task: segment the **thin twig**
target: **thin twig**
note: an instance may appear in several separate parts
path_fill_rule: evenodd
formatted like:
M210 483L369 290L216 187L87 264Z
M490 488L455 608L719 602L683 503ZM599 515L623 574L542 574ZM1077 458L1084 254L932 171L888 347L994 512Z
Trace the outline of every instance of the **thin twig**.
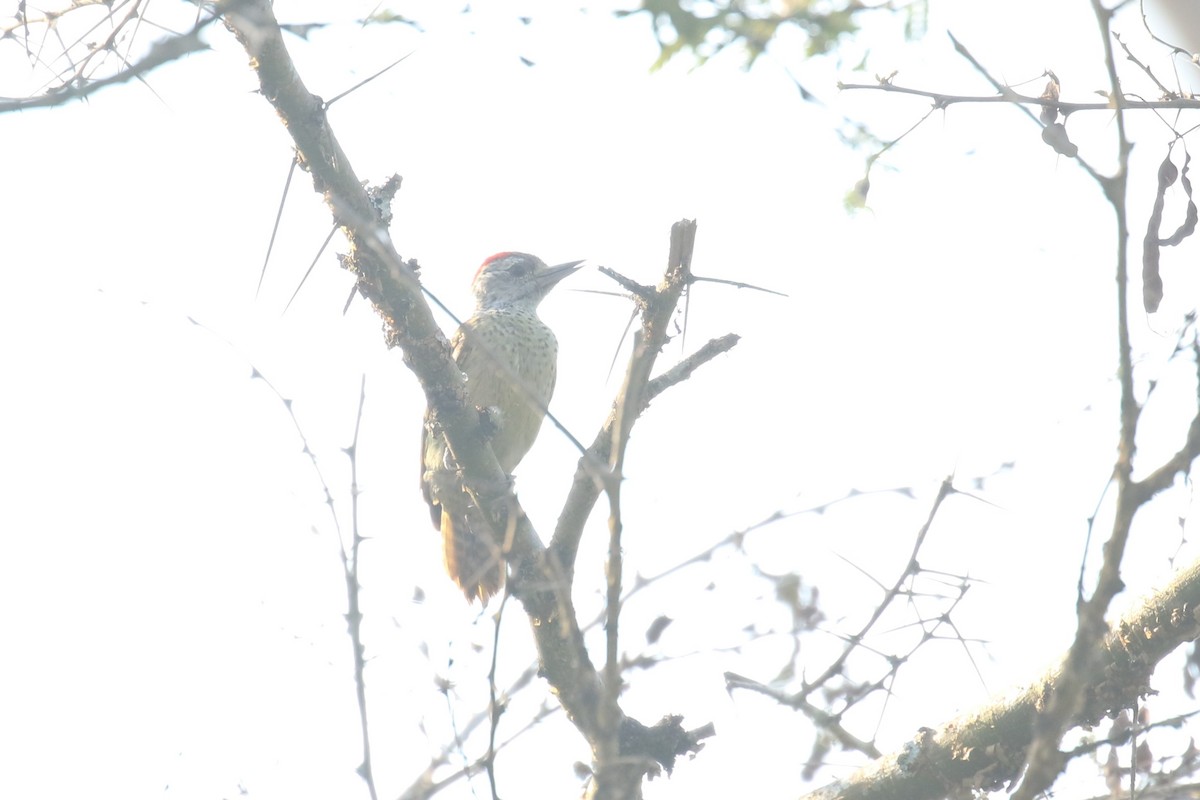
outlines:
M666 340L666 322L688 283L696 232L695 220L683 220L672 225L670 249L665 279L645 308L643 328L635 334L633 351L615 410L608 478L604 487L609 500L609 545L605 569L607 594L606 605L606 657L603 682L604 696L599 704L600 728L607 734L597 749L597 779L612 785L623 782L624 777L611 777L621 761L619 699L622 681L620 672L619 637L623 563L621 539L623 527L620 502L621 478L630 431L637 418L656 358Z
M581 460L573 478L572 486L549 547L568 578L573 574L578 546L584 525L603 488L596 480L596 463L606 463L610 457L617 408L616 403L586 454ZM650 380L642 399L642 406L637 413L643 413L653 399L667 389L689 378L699 367L735 346L740 339L737 335L731 333L713 340L662 374Z
M727 690L744 689L770 697L780 703L801 711L821 729L833 735L835 739L847 749L860 752L872 758L879 758L883 755L874 744L856 737L843 727L839 717L831 714L803 699L732 672L726 672L724 676Z
M600 266L597 270L612 279L636 297L643 301L647 301L653 298L655 293L654 287L648 286L638 283L608 267Z
M1114 470L1117 493L1112 533L1103 548L1103 558L1097 583L1091 598L1079 597L1077 607L1078 622L1075 637L1067 656L1066 669L1043 711L1036 716L1034 737L1028 750L1025 774L1013 800L1030 800L1049 789L1067 765L1059 750L1061 740L1079 707L1093 666L1100 657L1099 644L1107 630L1104 617L1113 597L1123 588L1119 570L1134 517L1145 496L1132 477L1139 409L1134 391L1128 304L1127 229L1126 189L1130 144L1127 138L1124 113L1126 105L1117 69L1110 26L1112 12L1099 0L1091 0L1104 50L1104 60L1109 79L1109 93L1115 112L1118 143L1118 164L1114 175L1096 177L1116 216L1116 261L1118 336L1118 378L1121 391L1118 454Z
M898 750L829 785L805 796L805 800L864 800L889 797L910 800L935 800L946 796L948 786L976 786L984 790L999 789L1020 776L1021 755L1050 692L1072 673L1070 657L1055 662L1047 671L1022 684L1020 690L1002 695L985 707L970 711L934 729L922 728ZM1074 724L1095 725L1104 715L1123 706L1149 683L1151 674L1164 657L1199 634L1200 628L1192 612L1200 600L1200 560L1179 571L1167 587L1145 597L1136 607L1111 626L1106 625L1099 658L1085 679L1092 689L1072 715Z
M499 800L495 772L496 743L499 721L505 709L499 701L496 680L500 648L500 634L504 612L511 594L506 585L499 609L494 616L493 630L492 653L488 676L489 692L488 714L490 719L488 745L485 761L486 770L490 789L493 800Z
M207 50L209 46L200 39L200 33L227 11L242 4L246 0L227 0L214 6L212 15L199 20L188 32L165 37L151 45L149 51L139 61L112 75L103 78L89 79L83 73L91 59L113 47L113 39L129 19L128 17L115 25L104 42L100 42L76 68L73 75L64 79L56 86L43 87L43 93L32 97L0 100L0 113L36 108L62 105L72 100L85 98L106 87L138 79L161 66L196 52ZM69 51L64 42L64 54Z
M948 33L955 50L977 70L1002 96L1010 98L1010 102L1015 102L1012 98L1022 97L993 76L989 70L952 34ZM1099 183L1105 178L1081 156L1077 154L1073 158L1087 174ZM1040 127L1045 128L1041 120L1026 106L1018 102L1017 107ZM1062 113L1066 113L1072 110L1085 110L1082 106L1076 107L1064 106L1060 101L1057 106ZM1044 108L1046 102L1039 98L1032 100ZM1103 107L1111 109L1111 105L1105 103Z
M484 755L472 762L465 764L450 774L436 781L432 777L435 771L447 762L445 756L435 757L416 780L403 792L399 796L398 800L427 800L457 781L470 777L486 766L490 756ZM536 713L508 737L495 746L495 753L501 752L519 738L549 717L561 711L561 706L548 704L543 704Z
M1128 60L1142 70L1159 89L1163 97L1167 99L1176 99L1179 94L1167 88L1158 78L1149 67L1135 56L1119 34L1113 31L1112 35L1114 39L1120 46L1125 53Z
M362 760L358 772L367 785L371 800L378 800L372 765L365 681L365 648L362 641L359 570L359 551L363 538L358 531L359 491L357 479L357 450L365 401L365 375L360 384L360 396L352 444L344 451L349 459L351 471L351 547L348 555L343 542L340 551L348 598L347 627L352 644L356 697L359 711L362 746Z
M836 675L841 674L850 655L861 643L880 618L893 599L901 593L909 577L919 569L917 556L922 548L938 512L944 500L956 491L950 477L943 481L931 506L925 522L917 533L909 558L901 574L886 592L882 601L877 604L871 616L858 631L847 639L847 644L842 653L829 664L821 674L796 695L798 700L805 700Z
M956 95L908 87L886 82L868 84L838 83L841 90L871 90L922 97L932 100L936 107L943 108L959 104L1003 104L1023 106L1029 105L1055 109L1064 114L1085 111L1113 111L1113 105L1108 102L1073 102L1036 97L1017 93L1006 87L1002 94L992 95ZM1200 109L1200 98L1179 97L1155 101L1139 100L1127 100L1124 107L1130 110L1191 110Z

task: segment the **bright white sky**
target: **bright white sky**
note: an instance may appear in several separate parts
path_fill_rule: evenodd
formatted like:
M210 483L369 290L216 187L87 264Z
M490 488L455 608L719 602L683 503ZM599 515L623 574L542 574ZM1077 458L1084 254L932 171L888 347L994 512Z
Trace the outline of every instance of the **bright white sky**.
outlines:
M841 557L890 584L944 476L981 477L1016 462L978 493L991 504L954 497L940 517L922 564L980 579L955 617L964 635L992 642L974 653L986 688L956 644L928 647L903 676L880 723L877 707L849 721L886 750L1048 664L1068 642L1082 538L1112 463L1116 395L1111 215L1093 184L1039 141L1037 129L1010 108L962 106L931 120L876 166L868 211L849 216L840 199L861 175L862 159L833 133L841 114L869 120L883 136L899 134L925 110L921 101L869 92L837 94L835 80L866 82L897 69L901 84L982 95L988 89L948 47L947 26L1006 81L1026 81L1054 68L1069 100L1106 86L1089 4L935 2L928 38L904 48L891 22L872 31L867 72L801 61L789 36L747 73L734 53L693 71L686 59L649 75L657 51L644 19L614 20L611 6L528 2L404 6L428 31L340 23L289 44L310 90L330 98L410 50L402 65L333 107L330 118L360 177L405 176L392 231L403 255L420 258L427 287L462 316L469 312L467 285L480 259L500 249L531 250L551 262L583 258L652 283L664 264L671 221L698 218L696 273L772 287L787 299L702 284L692 295L686 348L733 330L743 343L654 404L634 434L624 491L627 565L651 575L780 509L795 511L859 490L912 486L918 497L875 496L779 523L747 539L756 564L818 585L831 630L847 630L877 599L873 584ZM351 282L327 252L288 314L280 312L331 225L306 176L297 175L261 297L253 295L291 150L235 41L213 28L212 49L132 84L56 110L0 117L5 153L6 268L0 293L4 416L0 417L0 627L7 675L0 689L0 797L363 797L337 538L318 482L281 402L250 374L252 364L290 400L348 530L350 444L362 375L367 378L359 466L369 690L381 797L398 795L453 733L435 678L453 679L461 713L484 703L492 623L467 606L441 572L439 548L415 484L422 396L364 302L340 312ZM714 721L719 735L648 797L728 796L753 769L765 796L795 796L810 738L804 719L753 695L724 693L725 669L769 682L791 647L775 637L732 652L742 626L788 624L741 558L728 554L630 602L624 618L631 653L643 652L642 630L663 612L678 620L649 652L680 657L631 677L625 709L647 722L678 712L693 726ZM630 306L616 297L561 290L542 309L561 339L560 385L552 410L580 440L591 441L618 385L607 373ZM575 793L571 761L588 759L583 742L558 715L524 738L499 763L502 795ZM540 530L551 529L575 463L572 447L549 427L517 473L521 498ZM1154 319L1133 315L1148 377L1187 381L1191 365L1161 366L1195 291L1180 254L1167 253L1167 303ZM1159 524L1141 527L1126 577L1133 597L1167 576L1189 500L1183 492L1153 508ZM603 514L584 540L578 596L583 619L599 608ZM1144 120L1131 218L1143 221L1164 129ZM1111 164L1112 120L1098 114L1072 121L1072 137L1101 168ZM508 616L500 669L510 682L532 658L520 616ZM1163 426L1142 444L1148 459L1174 448L1182 423L1162 405ZM327 20L331 4L277 2L284 21ZM515 728L546 696L538 683L517 697L505 722ZM29 75L20 48L0 49L0 76ZM830 105L801 103L785 67ZM566 284L569 289L612 288L592 270ZM375 4L346 2L337 11L352 21ZM1145 40L1131 15L1120 26L1134 45ZM816 646L801 662L817 673L826 654ZM1175 689L1179 670L1165 668L1161 689Z

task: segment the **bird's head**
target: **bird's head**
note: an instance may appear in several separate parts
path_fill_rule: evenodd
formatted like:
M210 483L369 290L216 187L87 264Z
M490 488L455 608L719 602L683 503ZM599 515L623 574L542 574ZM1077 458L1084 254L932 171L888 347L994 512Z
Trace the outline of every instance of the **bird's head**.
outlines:
M548 267L541 259L527 253L515 252L502 252L491 256L482 263L474 279L472 286L479 308L515 305L535 309L538 304L563 278L577 270L582 261L574 261Z

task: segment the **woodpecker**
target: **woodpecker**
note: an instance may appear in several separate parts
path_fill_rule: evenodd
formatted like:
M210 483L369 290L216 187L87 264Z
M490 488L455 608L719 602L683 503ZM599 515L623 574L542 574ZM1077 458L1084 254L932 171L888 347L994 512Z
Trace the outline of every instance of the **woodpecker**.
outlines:
M458 328L451 341L453 357L464 375L471 402L484 414L493 452L505 473L510 475L533 444L539 432L556 383L557 340L553 332L537 315L537 306L561 280L578 269L581 260L548 267L541 259L523 252L502 252L487 258L480 267L471 285L476 302L473 314ZM504 543L496 540L493 531L463 490L443 435L430 427L431 411L427 409L422 439L421 487L435 527L442 532L446 570L469 600L485 602L502 588L505 575Z

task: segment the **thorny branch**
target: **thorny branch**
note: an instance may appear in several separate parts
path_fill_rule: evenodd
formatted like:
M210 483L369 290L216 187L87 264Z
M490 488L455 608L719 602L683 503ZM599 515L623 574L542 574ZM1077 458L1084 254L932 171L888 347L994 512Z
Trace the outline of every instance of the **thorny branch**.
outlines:
M852 651L860 644L879 619L892 600L900 594L909 578L919 570L917 555L923 546L936 516L942 504L955 490L951 479L947 478L943 482L931 507L926 521L918 533L907 565L902 574L887 591L883 599L877 604L873 613L859 631L850 637L841 655L828 665L826 670L797 695L797 700L806 701L812 693L823 686L833 677L843 672L847 659Z
M1031 800L1052 785L1067 764L1058 747L1082 703L1089 677L1100 657L1098 645L1105 632L1105 614L1113 598L1124 588L1119 572L1134 517L1150 496L1133 478L1133 462L1140 409L1134 391L1132 356L1129 325L1128 227L1126 197L1130 145L1125 128L1125 99L1117 69L1110 26L1112 12L1099 0L1091 0L1104 50L1104 59L1110 83L1109 96L1114 107L1117 131L1118 163L1115 174L1097 179L1116 216L1116 261L1118 340L1118 378L1120 386L1120 428L1114 477L1117 487L1116 509L1112 532L1103 549L1103 561L1095 590L1090 598L1078 597L1078 624L1075 638L1068 654L1064 676L1035 720L1034 737L1026 757L1027 773L1014 795L1015 800Z
M345 450L351 464L351 548L347 551L340 519L337 513L333 496L316 455L309 445L308 438L294 410L293 405L257 367L252 365L252 378L262 381L282 405L303 446L303 451L310 461L317 480L321 487L337 540L347 595L347 611L345 615L352 651L356 697L360 723L362 758L358 771L366 784L372 800L377 798L371 755L365 677L365 652L361 632L362 613L360 608L359 548L364 538L358 532L359 492L357 478L357 452L365 395L365 377L360 387L359 405L352 442ZM209 329L189 317L189 321L205 330Z
M1016 104L1043 127L1043 138L1060 152L1073 156L1101 188L1114 211L1116 221L1117 343L1117 367L1120 395L1118 453L1112 476L1118 493L1112 531L1103 549L1103 561L1092 597L1078 597L1078 630L1060 673L1044 683L1045 696L1031 720L1034 734L1025 752L1026 742L1013 740L1008 759L1015 759L1016 772L1005 768L1011 779L1026 764L1024 779L1014 796L1018 800L1029 800L1051 787L1068 760L1058 749L1065 731L1079 720L1094 686L1090 683L1104 657L1100 642L1106 632L1105 615L1113 598L1124 588L1119 569L1137 510L1159 492L1172 485L1178 474L1188 471L1200 452L1200 400L1185 441L1176 454L1139 481L1133 477L1140 408L1134 388L1129 312L1128 227L1126 193L1131 145L1126 132L1125 116L1128 111L1146 109L1200 109L1200 100L1167 91L1161 82L1154 79L1165 98L1154 102L1127 97L1122 88L1113 44L1114 38L1134 64L1148 70L1111 31L1112 11L1099 0L1091 0L1093 14L1098 23L1109 82L1105 103L1069 103L1057 98L1057 81L1051 76L1053 90L1035 98L1021 94L997 81L961 43L953 39L956 50L993 84L999 94L991 96L958 96L898 86L885 77L876 85L842 84L842 89L872 89L929 98L937 109L960 103L993 103ZM1101 174L1082 159L1063 131L1051 132L1057 115L1101 109L1114 115L1117 134L1118 162L1113 175ZM1040 119L1028 110L1030 106L1044 109ZM928 735L918 746L935 742Z
M923 97L932 100L935 107L944 108L958 104L994 104L1039 106L1053 109L1064 115L1082 111L1113 111L1114 105L1109 102L1071 102L1021 94L1007 87L1002 87L999 95L955 95L898 85L882 79L876 83L864 84L839 82L838 88L842 90L872 90ZM1169 110L1200 109L1200 98L1190 97L1169 97L1161 100L1153 101L1126 99L1122 107L1132 110Z
M1095 679L1107 660L1101 642L1106 630L1105 615L1115 595L1124 589L1119 570L1135 516L1142 506L1189 471L1200 454L1200 397L1185 439L1175 454L1137 480L1133 477L1140 407L1134 389L1129 299L1127 183L1131 147L1125 124L1128 111L1200 109L1200 99L1169 90L1110 28L1116 7L1107 8L1101 0L1091 0L1092 12L1098 24L1109 85L1104 102L1075 103L1059 100L1057 80L1050 72L1051 84L1042 96L1031 98L1001 83L952 35L955 50L991 83L998 94L985 96L954 95L895 85L890 77L879 78L877 84L838 84L844 90L868 89L928 98L933 110L963 103L1015 105L1043 128L1043 139L1060 153L1074 158L1099 186L1114 210L1116 224L1117 338L1117 369L1120 394L1118 453L1112 476L1117 496L1112 532L1103 549L1103 561L1091 598L1078 597L1078 628L1060 671L1044 682L1034 710L1020 709L1018 725L1003 746L999 739L987 742L988 750L957 744L971 721L950 723L938 732L926 731L896 759L883 759L868 769L870 777L814 795L821 797L883 797L896 790L887 773L888 765L897 761L904 772L936 766L929 774L942 784L934 793L945 795L959 752L978 763L957 779L964 788L986 788L993 778L1011 779L1025 775L1014 796L1017 800L1031 800L1052 786L1071 756L1058 750L1066 729L1094 716ZM1080 157L1057 117L1085 111L1104 111L1114 115L1117 138L1117 168L1111 176L1102 174ZM1193 231L1196 217L1184 160L1184 187L1188 197L1188 217L1177 236L1159 240L1158 225L1165 182L1160 174L1159 201L1147 235L1146 311L1155 312L1162 285L1150 286L1150 278L1157 279L1156 264L1150 264L1158 246L1174 244ZM1128 60L1148 75L1162 95L1160 100L1146 100L1125 94L1118 74L1114 40ZM950 762L925 762L926 755L941 747L950 747ZM1126 703L1135 703L1142 690L1136 680L1125 689ZM1175 610L1185 626L1194 626L1190 605ZM1168 154L1163 165L1172 180L1176 172ZM898 794L918 798L907 785ZM1041 107L1040 116L1029 110Z
M1071 157L1091 177L1102 185L1105 178L1080 155L1077 148L1068 140L1063 123L1054 121L1060 113L1065 115L1074 111L1112 109L1112 103L1069 103L1059 100L1056 95L1035 97L1019 94L999 80L970 52L966 46L951 34L950 38L956 51L997 90L998 95L976 96L958 96L898 86L893 83L890 77L881 77L876 84L838 84L844 90L867 89L921 96L934 100L928 112L897 138L889 142L867 160L868 177L872 165L882 154L905 138L928 119L933 111L961 103L1001 103L1015 106L1041 127L1043 140L1061 154ZM1155 107L1145 101L1125 99L1125 108ZM1042 106L1044 118L1034 114L1028 105ZM1196 103L1195 107L1200 109L1200 100L1181 100L1176 102ZM870 184L865 176L860 183L864 187Z
M69 73L60 73L58 84L48 86L36 96L0 99L0 113L64 105L72 100L85 98L106 87L143 79L145 75L166 64L209 48L199 35L223 14L236 10L246 0L225 0L214 4L211 12L199 15L194 25L183 33L168 35L151 44L147 52L132 64L126 56L117 53L117 42L127 25L140 23L145 10L135 2L123 19L116 19L115 9L111 15L111 28L102 41L89 45L87 54L75 64ZM90 73L95 71L94 60L113 54L124 67L101 78L92 77ZM22 19L20 27L27 31L31 22L53 29L62 21L48 18L44 20ZM4 38L16 38L15 28L3 31Z
M352 443L346 450L351 466L351 543L349 552L339 536L340 553L347 593L347 626L352 644L356 695L360 721L362 760L358 770L368 788L371 800L378 800L371 755L365 675L365 649L362 638L362 614L360 606L359 553L363 538L358 529L359 502L358 471L358 444L366 395L364 377L360 389L359 403Z
M585 454L579 461L563 511L559 518L549 548L561 565L568 580L573 576L578 545L587 519L602 491L602 487L595 478L595 464L609 461L620 400L619 397L604 424ZM736 334L727 334L711 341L667 371L649 381L636 409L637 414L644 412L651 402L665 390L685 380L700 366L734 347L740 339Z
M849 660L857 650L872 650L867 639L886 611L903 597L912 598L920 593L914 581L928 570L920 565L919 559L933 524L946 499L956 492L951 477L943 481L924 522L916 534L912 548L900 574L890 586L878 584L884 595L876 604L872 615L856 633L844 636L845 647L814 680L805 679L800 690L794 692L732 672L725 672L726 690L749 690L775 699L779 704L799 711L811 720L818 734L802 775L808 780L826 762L829 750L835 745L876 758L882 756L875 743L858 737L842 724L843 718L854 705L879 691L889 694L900 670L919 649L937 637L940 627L948 626L965 646L967 642L958 632L950 617L972 584L964 577L956 576L957 597L947 597L948 607L918 623L925 631L906 653L891 653L885 657L887 672L872 681L863 683L849 679ZM820 705L811 701L810 697L817 692L824 694Z
M621 478L629 434L644 405L642 401L657 357L666 341L670 319L691 277L691 266L696 230L695 221L685 220L672 225L669 259L664 280L642 307L643 327L636 334L626 377L615 404L608 478L605 482L610 511L609 522L610 534L606 574L606 657L604 677L605 694L600 704L601 725L609 733L598 754L598 781L605 782L604 769L628 773L610 782L615 786L626 782L630 788L615 793L606 792L605 797L620 798L636 796L634 781L640 783L642 770L636 766L632 771L620 757L619 704L621 677L618 628L621 603L622 574L620 492Z
M725 672L726 685L729 690L740 689L752 691L772 698L780 704L794 708L805 714L818 728L831 734L844 749L861 752L872 758L879 758L883 755L873 743L862 739L849 732L842 724L839 717L811 703L798 694L791 694L751 679L733 672Z
M1088 685L1081 702L1071 715L1072 724L1095 724L1105 716L1127 708L1149 689L1149 680L1158 662L1185 642L1195 639L1200 633L1196 609L1200 607L1200 560L1181 571L1167 588L1146 597L1141 605L1107 630L1086 675L1071 674L1070 655L1038 679L985 708L980 708L933 729L924 727L903 747L850 775L805 796L803 800L935 800L976 790L997 790L1019 776L1035 721L1048 699L1064 680L1078 678Z
M479 419L469 401L463 379L451 357L448 344L421 295L414 261L405 262L397 253L325 117L326 103L307 91L288 54L268 0L257 0L226 16L227 23L251 57L264 97L273 104L294 140L300 158L349 242L349 252L342 263L358 277L358 288L384 319L388 343L401 349L406 363L418 378L464 477L464 484L480 509L505 508L514 502L508 482L479 429ZM666 717L651 728L621 714L601 724L600 704L606 690L586 651L571 599L569 575L562 569L555 550L544 548L527 518L518 512L509 560L513 571L512 590L529 617L544 677L551 684L568 716L599 755L611 747L613 731L619 739L612 763L599 762L596 797L639 797L641 778L658 765L670 769L678 756L698 750L710 730L684 731L679 717ZM665 330L672 308L664 301L660 325ZM624 414L620 428L626 432L635 415ZM648 345L644 351L651 364L657 352ZM631 409L641 409L646 401L630 400Z
M653 400L667 389L687 379L701 366L733 348L740 339L736 334L727 334L707 343L694 353L650 381L641 399L639 413L645 410ZM731 535L718 544L683 561L664 573L646 578L640 577L621 599L623 605L633 596L662 578L688 565L707 560L718 547L737 545L749 530L743 530ZM607 447L612 441L611 429L613 418L612 413L598 435L592 447L580 461L580 471L576 476L584 486L598 487L594 477L596 468L584 469L607 457ZM579 520L580 530L600 493L597 489L592 495L573 495L576 499L568 499L564 509L564 519ZM539 672L536 663L522 672L502 693L510 697L518 690L529 685ZM428 781L434 769L447 762L444 754L432 760L424 775L405 795L424 790L417 787L429 787ZM466 723L458 733L464 738L494 715L489 710L479 712ZM604 613L584 626L585 631L604 624ZM473 768L489 766L486 756L477 761ZM577 498L588 496L592 499L582 501ZM437 786L445 785L445 781L440 781ZM579 542L575 538L573 546ZM511 736L505 741L513 741Z
M595 500L566 506L550 549L542 549L527 520L521 519L513 565L526 580L517 582L517 594L537 625L554 631L538 645L561 646L572 661L564 671L546 670L556 689L555 677L581 678L579 686L567 688L562 705L596 749L600 766L617 761L630 741L643 744L647 753L654 753L653 731L623 717L617 704L620 676L616 654L621 589L619 487L621 467L630 424L656 393L649 374L662 342L652 348L639 338L625 386L603 431L582 465L571 495L573 501L590 493L574 491L583 483L590 484L597 498L602 487L609 491L611 527L609 564L608 654L603 681L587 661L569 593L580 529ZM264 91L296 135L298 148L351 244L352 256L346 261L359 277L359 290L375 303L390 325L389 344L400 346L440 414L444 406L448 439L456 416L467 431L452 446L472 458L470 404L462 387L451 380L443 385L444 339L424 325L420 298L409 296L415 284L415 262L403 263L368 207L360 206L349 163L324 123L325 103L307 94L297 77L290 87L285 72L265 77L275 64L270 26L258 19L241 29L247 49L257 56ZM1118 487L1118 510L1113 535L1106 546L1100 582L1092 598L1080 604L1080 628L1062 675L1071 675L1076 667L1094 667L1101 657L1095 647L1108 604L1120 587L1119 564L1134 514L1152 495L1171 485L1177 473L1187 470L1200 452L1200 413L1192 423L1185 443L1174 456L1139 482L1132 478L1139 408L1133 390L1128 321L1125 191L1129 146L1124 129L1124 111L1145 108L1200 108L1200 101L1179 96L1156 102L1127 99L1119 88L1111 42L1107 36L1105 54L1111 81L1110 103L1072 103L1020 95L1005 88L995 97L957 97L897 87L885 80L878 86L844 85L845 89L872 88L930 97L937 108L961 102L1004 102L1040 106L1061 113L1115 108L1121 160L1115 176L1095 175L1117 212L1121 407L1121 437L1114 479ZM1066 711L1065 715L1037 714L1041 737L1032 749L1031 765L1044 743L1048 772L1031 767L1026 783L1052 783L1062 760L1056 757L1063 726L1075 721L1085 688L1064 678L1042 684L1042 694L1052 697L1050 709ZM168 47L158 63L150 56L116 76L54 95L55 103L137 75L172 57ZM468 484L481 503L486 503L494 461L484 446L468 472ZM640 298L647 306L665 297L663 288L641 287ZM1109 12L1098 2L1093 3L1102 31L1107 33ZM609 462L610 474L598 487L595 464ZM916 740L917 749L934 742L937 734L931 731ZM370 770L363 711L364 771ZM361 669L357 672L361 708L365 704ZM628 773L638 782L646 770L637 765ZM678 735L678 720L670 720L663 730ZM594 727L577 716L593 710ZM819 680L791 700L802 702ZM691 368L716 355L716 350L701 359L694 355ZM683 742L695 749L697 736ZM678 298L664 307L669 315ZM355 642L361 668L361 642ZM588 696L598 688L603 697ZM966 760L975 758L968 746ZM424 356L431 361L414 366Z

